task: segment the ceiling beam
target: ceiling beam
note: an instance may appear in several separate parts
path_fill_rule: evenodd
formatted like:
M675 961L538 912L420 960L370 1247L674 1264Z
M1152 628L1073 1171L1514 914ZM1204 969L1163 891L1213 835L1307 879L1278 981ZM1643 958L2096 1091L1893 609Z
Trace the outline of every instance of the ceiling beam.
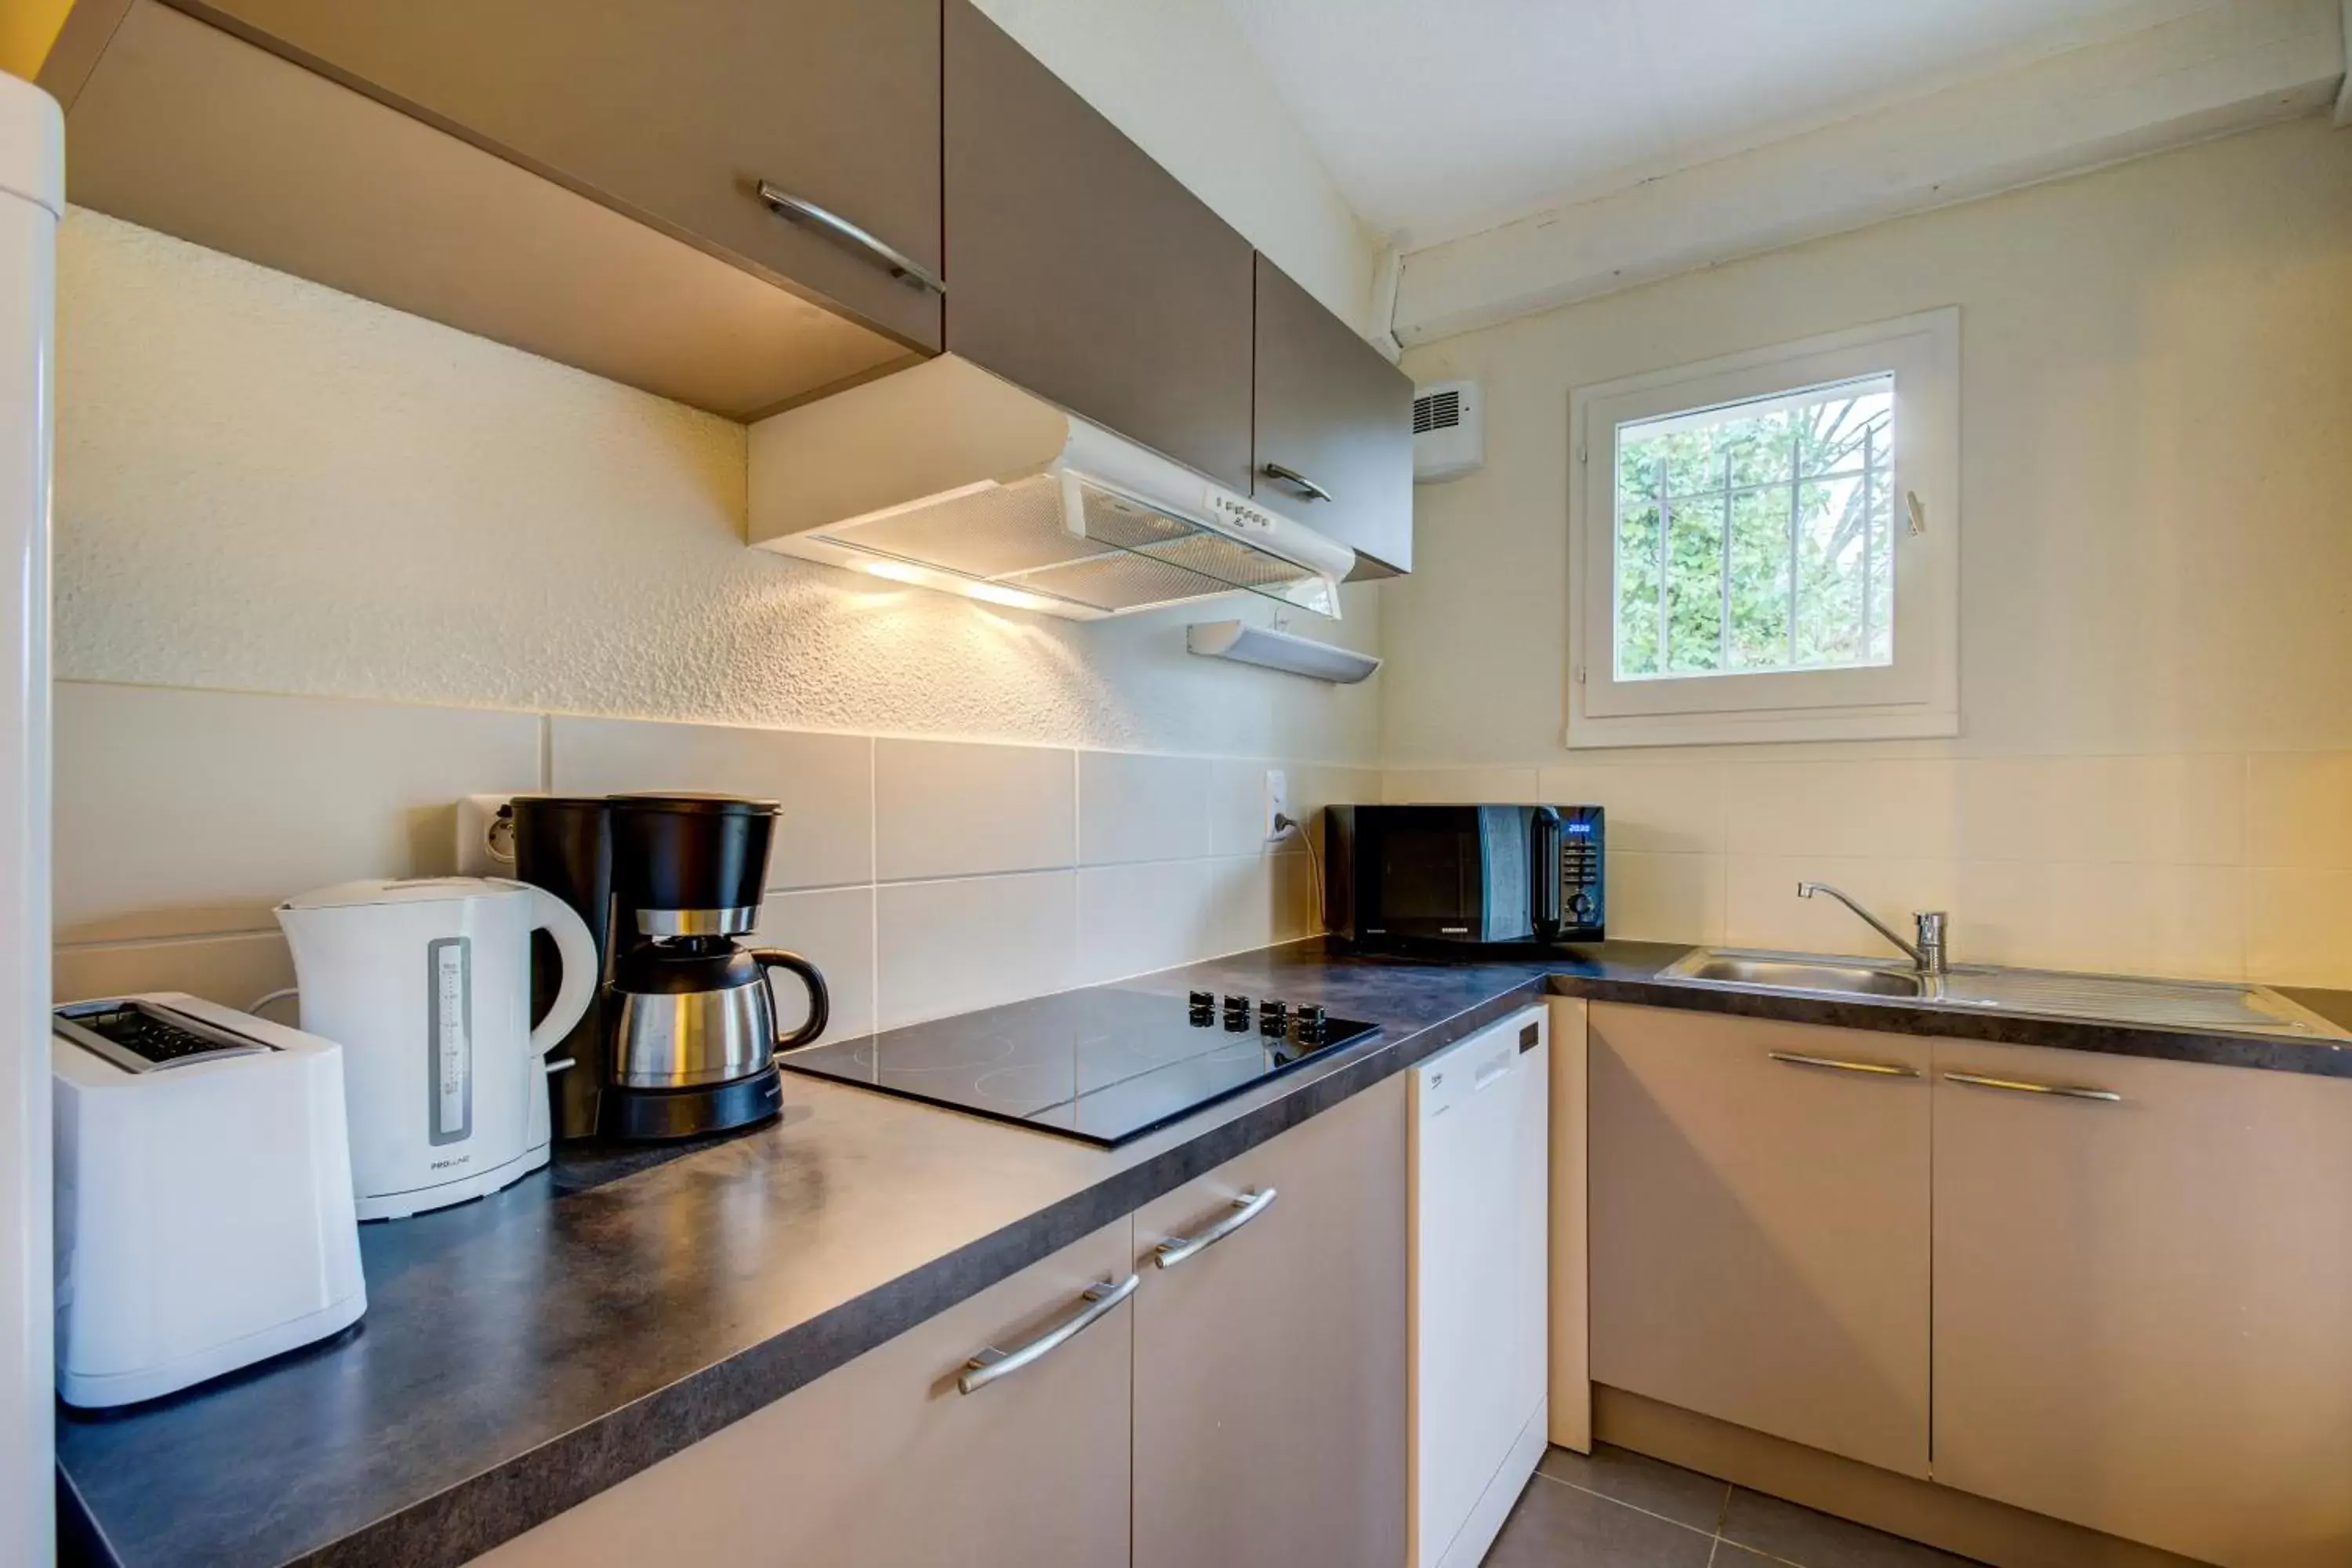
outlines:
M1404 343L1424 342L1739 257L2063 175L2326 108L2344 86L2349 0L2224 0L2191 15L2039 59L1891 107L1405 255L1392 315L1394 333ZM2346 91L2337 113L2352 112L2352 90Z

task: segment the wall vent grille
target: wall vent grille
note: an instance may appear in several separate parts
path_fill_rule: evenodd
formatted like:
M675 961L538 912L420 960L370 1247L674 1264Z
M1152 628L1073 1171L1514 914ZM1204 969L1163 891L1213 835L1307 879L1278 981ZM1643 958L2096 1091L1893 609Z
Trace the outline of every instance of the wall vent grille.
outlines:
M1415 436L1457 426L1461 421L1461 396L1458 389L1449 388L1414 397L1412 428Z

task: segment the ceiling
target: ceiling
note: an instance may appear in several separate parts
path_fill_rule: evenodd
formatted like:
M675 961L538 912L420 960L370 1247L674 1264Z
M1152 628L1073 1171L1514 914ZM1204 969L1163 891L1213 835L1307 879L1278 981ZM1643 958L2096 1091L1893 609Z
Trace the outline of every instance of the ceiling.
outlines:
M2208 0L1225 0L1287 105L1361 219L1404 247L1433 244L1537 210L1761 144L2058 49L2202 8Z

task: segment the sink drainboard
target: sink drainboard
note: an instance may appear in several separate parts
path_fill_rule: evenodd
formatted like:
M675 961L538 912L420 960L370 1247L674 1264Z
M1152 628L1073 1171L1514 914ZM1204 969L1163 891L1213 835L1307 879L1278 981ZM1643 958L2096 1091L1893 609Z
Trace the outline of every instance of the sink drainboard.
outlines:
M1947 977L1942 1000L1955 1004L2159 1026L2345 1038L2346 1032L2267 987L2234 984L2173 982L2037 971L1957 970Z

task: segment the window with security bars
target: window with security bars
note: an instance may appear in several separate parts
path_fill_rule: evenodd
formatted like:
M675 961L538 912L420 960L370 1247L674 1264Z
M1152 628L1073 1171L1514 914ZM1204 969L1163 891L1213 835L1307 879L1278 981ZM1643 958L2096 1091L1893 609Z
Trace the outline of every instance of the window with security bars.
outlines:
M1884 665L1893 655L1894 378L1880 376L1630 423L1616 430L1614 668L1619 680Z
M1947 309L1571 389L1570 422L1575 468L1569 510L1572 599L1568 745L1577 747L1946 735L1958 733L1958 311Z

